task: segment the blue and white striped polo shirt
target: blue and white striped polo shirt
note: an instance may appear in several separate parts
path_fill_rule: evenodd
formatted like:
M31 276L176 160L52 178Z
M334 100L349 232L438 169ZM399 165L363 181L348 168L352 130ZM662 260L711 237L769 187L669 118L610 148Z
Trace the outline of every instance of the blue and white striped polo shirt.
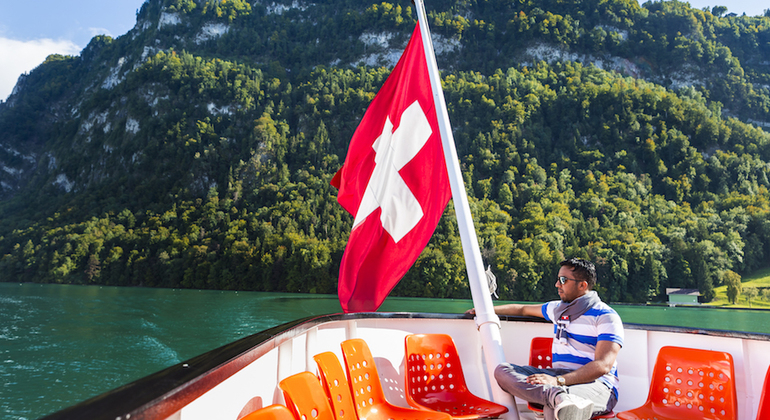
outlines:
M597 341L608 341L617 342L622 348L624 335L622 322L616 311L601 301L575 320L571 320L566 329L568 335L567 344L561 344L558 340L554 340L552 348L553 357L552 364L554 368L564 368L574 370L594 360ZM617 360L610 371L599 379L612 389L616 396L619 379L617 373ZM554 310L561 301L555 300L542 305L542 313L545 319L554 323L554 333L556 333L557 326L554 317Z

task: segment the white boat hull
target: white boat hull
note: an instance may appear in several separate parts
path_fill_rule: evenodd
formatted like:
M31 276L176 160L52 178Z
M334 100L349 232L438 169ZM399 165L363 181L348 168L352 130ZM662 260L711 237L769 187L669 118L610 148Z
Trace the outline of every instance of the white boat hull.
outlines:
M282 379L304 370L317 371L312 355L331 350L342 360L339 342L351 338L362 338L368 343L376 362L386 396L394 404L408 406L404 397L404 337L413 333L444 333L453 336L459 351L469 389L481 397L492 399L491 390L479 337L474 320L454 314L387 314L378 313L327 316L308 319L287 330L274 329L249 338L257 343L251 347L246 339L206 354L147 378L53 415L48 418L71 418L71 414L92 416L95 410L111 420L146 418L181 420L237 419L246 412L275 403L284 403L276 384ZM626 324L625 329L625 344L619 355L620 398L614 412L635 408L645 403L657 352L661 347L671 345L729 352L734 357L740 419L754 420L765 375L770 364L770 335ZM529 318L513 317L500 323L506 359L512 363L528 364L530 339L537 336L552 336L552 324ZM127 395L136 400L125 407L99 408L110 406L110 401L125 400ZM522 419L533 418L524 401L518 401ZM143 385L153 389L145 395L136 395Z

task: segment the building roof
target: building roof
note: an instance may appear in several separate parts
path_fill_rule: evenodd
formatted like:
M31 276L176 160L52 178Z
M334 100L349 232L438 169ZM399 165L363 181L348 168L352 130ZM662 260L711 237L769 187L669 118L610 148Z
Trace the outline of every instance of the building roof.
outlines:
M699 290L697 289L674 288L666 288L666 295L670 295L674 294L679 295L687 295L700 296Z

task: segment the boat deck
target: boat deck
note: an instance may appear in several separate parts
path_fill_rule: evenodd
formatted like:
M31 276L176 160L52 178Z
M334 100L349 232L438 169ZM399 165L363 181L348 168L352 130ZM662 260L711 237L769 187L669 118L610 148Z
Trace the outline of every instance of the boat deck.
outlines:
M78 418L120 420L147 418L180 420L219 419L238 420L243 411L285 402L277 385L280 380L303 371L316 371L313 355L329 351L343 359L339 343L350 338L362 338L367 342L374 358L387 400L396 405L408 407L404 395L405 358L404 339L408 334L443 333L453 337L461 360L468 389L482 398L491 399L493 387L474 320L457 314L373 313L322 316L300 320L250 336L49 416L48 420ZM620 396L615 413L644 405L650 385L652 370L660 349L666 345L729 352L734 360L739 420L755 420L766 373L770 364L770 335L735 332L625 324L625 344L618 357ZM529 344L533 337L551 336L553 325L534 318L512 317L500 320L505 360L518 364L528 364ZM535 420L537 416L520 403L520 420Z

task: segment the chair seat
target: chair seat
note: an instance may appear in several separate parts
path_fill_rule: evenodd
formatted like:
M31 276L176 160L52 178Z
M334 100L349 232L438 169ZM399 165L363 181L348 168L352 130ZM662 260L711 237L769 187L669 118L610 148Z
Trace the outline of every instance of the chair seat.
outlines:
M453 392L436 392L434 393L427 393L421 398L420 408L424 408L449 414L456 419L474 419L488 417L496 417L503 413L507 412L507 408L471 394L465 394L459 400Z
M296 420L288 408L282 405L274 404L257 410L241 418L240 420Z
M279 382L279 386L283 392L287 407L289 408L296 419L329 420L336 420L330 405L329 399L319 379L312 373L305 371L288 377Z
M542 413L544 408L543 409L543 405L535 403L528 402L527 406L529 410L534 411L532 412Z
M647 401L642 407L618 413L617 418L628 420L647 419L683 419L698 418L718 420L736 419L738 415L734 367L732 356L726 352L670 346L660 348L653 371Z
M757 420L761 420L770 419L770 368L768 368L764 381L756 418Z
M451 420L451 415L431 410L406 408L391 404L385 399L376 365L366 342L361 339L352 339L341 342L346 371L348 375L351 392L359 420Z
M496 417L508 411L507 407L477 396L468 390L458 352L451 336L444 334L410 334L405 339L406 369L406 400L413 407L432 410L449 414L455 419L468 420L489 417Z
M675 414L668 410L663 410L646 407L640 407L635 409L621 412L617 414L617 418L627 420L641 420L648 419L671 420L677 420L687 418L687 416L680 418L681 414Z

